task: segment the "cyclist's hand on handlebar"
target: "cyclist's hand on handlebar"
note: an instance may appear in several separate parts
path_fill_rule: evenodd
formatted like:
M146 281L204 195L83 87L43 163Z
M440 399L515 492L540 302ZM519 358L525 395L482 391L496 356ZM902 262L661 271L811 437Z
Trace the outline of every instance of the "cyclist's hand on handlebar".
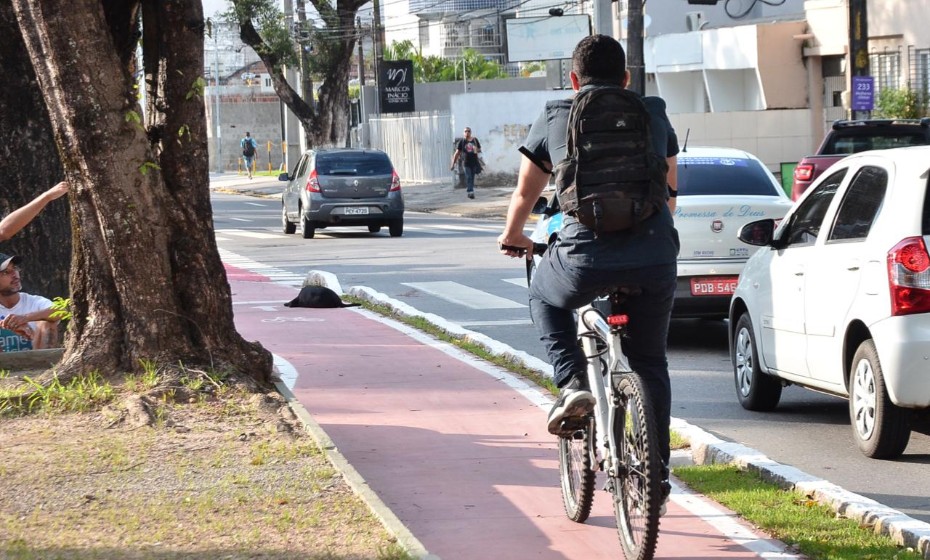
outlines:
M498 237L498 244L500 252L505 255L512 257L523 257L528 259L532 259L532 253L533 243L531 239L525 235L511 236L506 236L503 234Z

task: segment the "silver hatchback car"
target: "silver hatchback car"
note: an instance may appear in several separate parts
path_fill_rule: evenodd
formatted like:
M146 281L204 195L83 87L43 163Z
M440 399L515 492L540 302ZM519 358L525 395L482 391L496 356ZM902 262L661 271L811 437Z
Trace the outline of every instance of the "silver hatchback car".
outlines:
M299 228L303 238L313 238L316 230L332 226L367 226L371 233L377 233L386 225L392 238L403 235L404 205L400 180L387 154L379 150L336 148L331 149L308 150L301 158L292 174L282 173L278 180L289 182L282 194L282 228L284 233L291 234Z

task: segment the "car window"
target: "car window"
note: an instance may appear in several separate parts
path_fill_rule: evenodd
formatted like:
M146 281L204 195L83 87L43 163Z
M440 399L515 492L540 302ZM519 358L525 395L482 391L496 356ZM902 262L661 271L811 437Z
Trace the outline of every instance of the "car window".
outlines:
M824 148L821 153L831 155L859 153L866 150L885 149L927 144L924 134L914 133L907 133L902 131L901 133L889 133L877 135L858 135L838 137L833 138Z
M864 240L867 236L884 199L888 180L888 175L885 169L872 166L865 166L855 174L844 196L831 232L828 241L853 240Z
M792 215L784 233L780 236L786 240L786 246L810 245L815 242L820 230L824 218L832 200L847 171L843 169L830 175L811 192L799 205Z
M304 175L308 164L311 158L310 155L304 155L301 159L298 164L297 169L293 175L294 178L298 178Z
M394 169L386 154L372 153L332 153L330 154L318 154L316 162L316 170L319 175L338 175L357 176L390 175Z
M758 161L744 158L708 157L690 157L679 154L677 170L679 196L712 195L756 195L777 196L778 192L775 185Z

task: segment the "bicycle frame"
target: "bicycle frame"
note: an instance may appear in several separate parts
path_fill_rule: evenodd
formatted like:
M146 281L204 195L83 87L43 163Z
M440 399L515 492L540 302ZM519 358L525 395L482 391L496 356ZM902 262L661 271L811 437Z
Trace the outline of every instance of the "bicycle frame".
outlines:
M595 446L590 451L592 455L592 464L601 464L601 470L613 477L620 476L620 462L617 455L618 443L615 438L614 430L607 428L614 425L616 414L625 412L620 409L612 372L631 372L628 361L622 350L620 337L622 326L611 326L604 315L591 304L578 309L578 332L582 337L582 347L588 362L587 367L588 384L595 399ZM596 337L605 345L607 360L602 359L605 352L599 351L595 340L590 334ZM602 464L598 460L598 449L606 446Z

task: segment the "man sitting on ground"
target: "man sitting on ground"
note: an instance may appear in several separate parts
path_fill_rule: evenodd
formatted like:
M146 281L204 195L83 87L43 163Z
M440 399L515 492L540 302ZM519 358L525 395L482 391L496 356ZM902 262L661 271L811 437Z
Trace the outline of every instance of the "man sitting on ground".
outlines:
M53 310L51 301L44 297L21 292L22 288L19 265L21 257L0 253L0 352L7 352L55 347L58 343L58 320L52 318Z

